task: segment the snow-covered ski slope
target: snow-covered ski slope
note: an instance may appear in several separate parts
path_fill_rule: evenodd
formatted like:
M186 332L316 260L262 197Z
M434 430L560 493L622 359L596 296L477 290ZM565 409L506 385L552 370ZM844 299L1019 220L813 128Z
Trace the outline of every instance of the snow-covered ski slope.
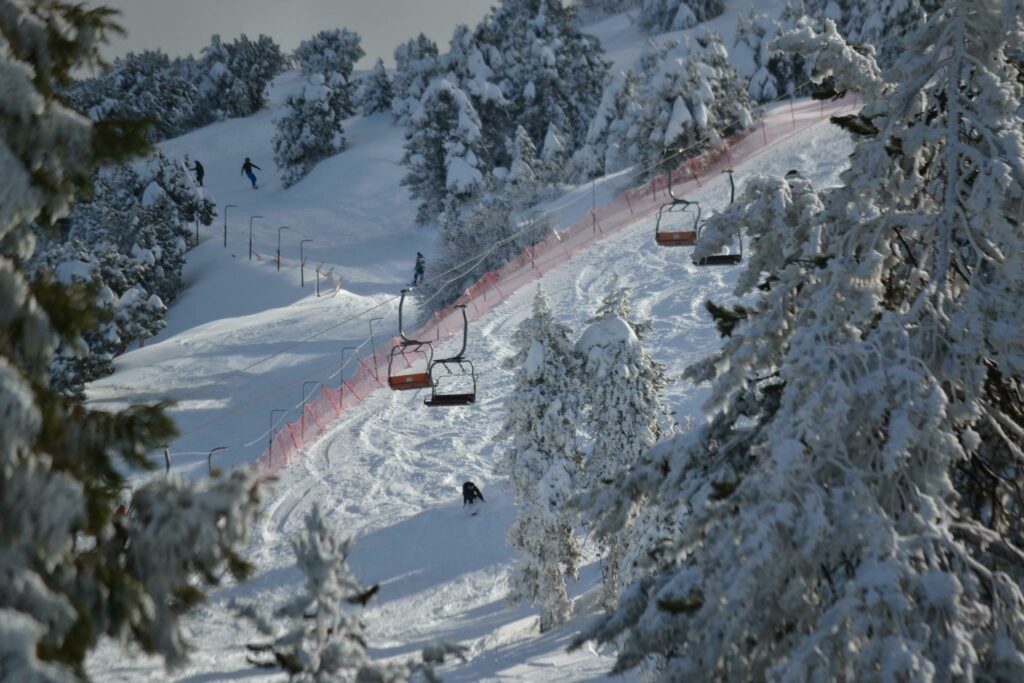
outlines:
M245 662L245 645L254 635L231 614L228 603L237 597L271 604L297 589L299 578L287 540L300 529L303 514L317 501L337 528L357 538L351 562L363 582L383 585L366 614L369 640L377 657L404 656L439 638L469 645L471 661L444 670L444 680L599 680L612 665L612 653L564 652L574 633L593 613L593 591L601 577L590 545L581 581L572 585L578 617L568 625L539 637L533 609L504 605L508 574L515 558L503 539L514 512L508 492L493 470L501 448L490 441L502 420L502 403L511 388L511 372L500 367L517 324L529 313L534 290L527 286L473 325L468 354L478 366L481 393L474 407L430 410L422 406L422 392L376 392L352 410L288 469L267 493L266 511L249 553L258 570L252 582L215 591L209 604L187 622L188 635L198 647L189 666L168 675L155 660L127 655L111 643L90 660L90 672L98 681L282 679ZM170 446L175 469L188 476L203 476L209 450L228 445L214 463L224 468L247 462L263 451L272 408L291 409L282 420L294 419L305 379L336 384L342 346L363 344L368 332L365 317L336 327L339 321L391 297L408 280L415 251L431 255L433 233L413 226L414 206L399 185L402 134L387 117L355 118L346 127L350 150L319 165L310 176L288 191L281 190L270 155L273 110L250 118L217 124L161 145L170 155L198 157L207 168L207 183L221 208L228 203L228 249L222 246L221 222L203 230L205 242L191 254L186 273L190 287L170 311L167 331L119 360L116 374L89 387L92 400L104 406L169 397L180 401L172 412L184 436ZM638 314L655 324L646 342L653 355L668 367L668 399L680 423L699 418L703 390L679 379L684 367L715 349L720 342L702 305L707 298L728 303L737 270L693 267L686 248L660 249L653 245L653 220L645 220L588 248L541 279L558 317L579 333L616 272L631 286ZM736 169L740 187L751 174L798 169L819 184L834 183L850 148L845 136L823 122ZM304 246L311 266L323 262L343 284L336 296L325 279L321 299L299 286L298 239L313 239ZM481 515L471 518L462 513L460 487L467 478L479 483L488 501ZM729 197L727 183L719 178L693 196L710 210L722 207ZM251 190L238 170L245 155L263 168L260 190ZM378 341L394 334L395 305L381 308ZM278 226L284 226L282 272L273 265ZM254 222L255 261L248 262L248 225L251 214L265 217ZM276 83L275 101L295 85L291 74Z

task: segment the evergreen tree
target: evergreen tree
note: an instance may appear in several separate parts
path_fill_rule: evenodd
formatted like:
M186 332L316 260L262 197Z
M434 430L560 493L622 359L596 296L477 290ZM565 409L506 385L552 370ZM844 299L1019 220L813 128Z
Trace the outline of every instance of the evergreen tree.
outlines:
M269 653L274 660L249 659L253 663L266 668L279 667L287 672L291 681L315 683L342 683L348 681L373 681L396 683L409 680L418 675L429 681L438 681L432 665L443 663L449 654L464 659L465 647L445 643L424 649L422 659L382 664L373 661L368 655L363 623L357 610L367 604L377 593L379 586L364 587L350 569L347 560L352 544L351 540L342 541L326 523L318 505L314 505L305 518L305 534L291 541L297 565L304 575L305 585L302 592L267 615L256 604L234 604L239 615L252 621L261 633L271 638L271 642L250 645L249 650L256 653ZM283 630L278 625L283 621L287 625Z
M784 17L799 19L804 17L820 30L829 19L835 22L841 34L849 41L859 45L876 47L876 54L879 64L885 67L892 65L900 55L903 41L899 39L901 33L924 18L928 12L938 9L942 4L942 0L789 0ZM790 21L789 28L795 25Z
M540 183L536 148L527 131L520 126L516 130L515 138L511 155L512 161L505 183L505 193L512 202L521 207L529 206L535 201Z
M420 107L410 119L407 131L403 164L410 170L401 183L409 189L411 197L420 200L416 220L426 223L438 217L448 201L457 205L472 199L480 193L484 184L483 169L488 168L483 155L480 121L472 104L466 94L446 79L438 79L424 92Z
M225 44L217 34L212 37L210 45L204 48L199 64L200 80L198 88L199 101L196 116L199 125L226 118L249 116L263 108L266 103L266 89L272 79L286 67L287 61L279 47L270 37L262 35L254 42L243 33L237 40Z
M507 165L504 148L498 150L498 136L510 133L511 119L511 103L505 96L499 84L500 75L491 68L490 63L502 64L506 57L498 52L496 46L481 41L479 31L471 31L466 25L458 25L453 33L448 53L441 58L441 68L448 79L457 84L469 97L481 120L481 126L489 153L496 161L496 165Z
M478 25L473 34L473 49L464 51L474 59L466 68L478 82L497 85L504 102L501 117L484 117L488 151L499 165L508 165L504 140L512 139L518 126L525 128L533 140L544 140L549 124L554 124L564 135L570 153L583 143L589 122L597 108L607 80L609 67L598 39L579 32L574 8L564 6L560 0L504 0ZM474 100L474 107L487 108L477 88L467 88ZM485 88L489 102L497 99L493 88ZM461 73L457 67L449 65L457 73Z
M421 99L431 82L440 72L438 45L422 34L397 47L394 53L396 65L393 81L394 95L392 103L392 114L397 124L405 125L409 119L419 108Z
M638 92L639 80L637 74L630 70L615 76L603 93L602 100L589 126L585 145L574 153L571 162L572 175L580 182L602 176L612 169L623 168L629 164L630 152L622 147L626 140L629 126L637 118L641 105Z
M729 61L720 36L710 32L700 32L680 43L671 40L654 47L639 60L640 106L628 111L632 117L608 132L605 142L609 149L627 150L627 156L620 161L638 164L649 171L662 167L668 157L677 157L680 150L686 150L686 156L695 156L708 149L716 138L727 136L750 126L752 122L745 84ZM606 165L605 172L621 170Z
M509 598L513 602L525 601L540 607L540 631L545 632L567 620L571 615L571 605L566 592L565 577L578 578L580 552L567 505L579 479L579 457L575 449L576 424L580 413L576 360L567 327L555 322L543 290L538 288L532 315L521 323L513 338L516 353L504 363L506 368L515 369L514 388L506 402L506 417L496 440L508 441L499 471L508 476L517 507L517 515L508 532L508 543L522 554L513 575Z
M148 338L163 329L166 305L174 301L184 286L182 271L192 231L189 223L197 220L208 225L213 221L215 205L192 180L184 165L157 153L145 161L100 169L93 175L91 198L75 203L58 232L36 229L37 249L29 265L31 275L53 279L65 285L82 285L104 319L98 328L89 330L71 344L59 343L50 376L53 387L70 395L81 397L84 383L112 373L112 359L132 341Z
M632 307L626 287L621 286L616 275L612 288L575 347L583 363L584 391L586 406L584 426L592 436L592 443L584 462L583 491L594 501L667 432L667 411L663 403L664 369L643 349L641 337L651 324L632 320ZM644 536L650 520L644 519L600 540L605 561L603 571L606 606L614 608L616 597L636 572L636 558L649 550L654 541Z
M113 65L97 77L77 81L67 89L66 96L70 106L86 114L94 120L129 120L150 123L148 130L151 141L158 141L178 136L193 128L198 94L196 88L198 65L192 57L171 59L159 50L145 50L139 53L131 53L114 61Z
M372 70L360 82L357 98L362 115L369 116L381 112L386 112L391 110L394 94L391 79L386 70L382 59L378 58Z
M342 75L335 73L329 84L321 73L310 76L300 93L290 95L286 100L284 113L275 121L277 132L272 140L275 161L280 171L283 187L290 187L306 176L319 161L339 153L345 149L343 121L346 116L345 89L346 81Z
M331 89L332 111L341 111L342 118L354 115L356 111L355 85L351 78L354 66L365 54L362 48L360 35L346 29L323 30L309 40L303 41L295 51L294 55L300 66L302 72L314 86L318 74ZM307 94L304 99L309 102L312 98Z
M796 26L796 19L786 12L781 20L776 20L765 14L758 14L753 7L748 14L738 16L735 43L731 56L740 74L749 80L748 95L753 102L768 102L788 94L807 94L810 64L800 55L773 50L770 45L780 35Z
M0 175L4 180L4 199L0 204L0 425L0 559L0 659L5 677L25 681L68 681L86 678L84 659L103 636L130 642L176 665L187 652L178 619L202 598L202 589L227 571L241 577L248 569L236 552L245 543L257 503L254 481L241 471L228 478L187 484L164 476L135 490L129 515L113 517L125 469L147 467L147 452L173 435L173 426L159 407L138 406L122 412L94 411L67 401L49 386L49 372L57 340L71 342L97 325L98 313L87 296L42 277L29 280L25 263L33 254L32 224L50 226L65 214L77 194L86 192L95 164L116 159L139 148L143 135L133 126L94 124L65 108L53 89L69 84L71 72L97 62L97 45L111 30L112 10L61 3L0 0L0 70L4 75L4 96L0 101Z
M721 15L724 10L724 0L643 0L639 17L639 26L652 33L660 33L690 28L700 23Z
M1019 113L1024 89L1007 54L1024 46L1020 6L1015 0L952 0L909 35L889 83L871 60L845 45L830 21L820 37L805 29L780 39L779 46L813 57L819 77L864 93L867 104L858 114L836 120L855 135L855 147L840 187L815 193L798 178L757 180L736 206L711 220L694 255L712 252L742 227L758 241L736 293L756 297L752 306L712 309L727 341L722 351L687 371L690 379L712 381L708 424L647 454L606 502L604 529L617 529L641 495L663 507L686 504L687 514L650 573L622 594L619 611L588 634L602 640L623 637L619 668L659 655L665 679L768 680L931 680L1015 680L1024 676L1024 578L1019 435L1024 428L1020 406L1024 278L1022 128Z
M302 41L293 54L299 64L303 74L308 76L316 74L339 74L349 80L355 64L366 54L361 46L361 38L358 33L345 29L322 30L309 40Z
M545 183L551 185L557 185L565 179L568 163L569 153L563 140L563 136L555 124L551 123L548 127L544 140L541 157L542 178Z

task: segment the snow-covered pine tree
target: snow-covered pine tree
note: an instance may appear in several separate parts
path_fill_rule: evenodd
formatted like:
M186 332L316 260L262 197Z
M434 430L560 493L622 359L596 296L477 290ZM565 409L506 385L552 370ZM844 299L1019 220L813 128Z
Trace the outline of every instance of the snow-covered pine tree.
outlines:
M496 165L507 166L506 149L499 149L499 139L502 143L506 140L498 136L510 134L510 102L505 96L499 84L499 77L489 65L493 62L500 65L507 58L499 53L495 46L481 41L479 31L471 31L466 25L458 25L453 33L448 53L441 58L441 68L448 79L457 84L469 97L478 114L489 155L496 160Z
M294 52L294 56L304 75L340 73L348 79L352 73L354 66L365 54L361 46L361 38L358 33L345 29L322 30L310 39L301 42Z
M627 151L628 157L622 161L639 164L650 172L662 165L669 156L676 157L681 150L687 150L686 156L696 155L707 149L716 137L724 137L747 127L752 123L746 84L729 61L720 34L703 31L687 37L681 42L667 41L661 45L654 45L636 64L640 74L640 106L629 111L635 117L610 130L606 140L608 147ZM606 165L606 173L621 169Z
M314 683L344 683L350 681L396 683L421 675L428 681L438 681L432 665L443 663L449 654L465 659L465 647L444 643L426 648L421 658L402 662L378 663L369 658L360 611L377 593L379 586L364 587L346 562L352 546L351 539L342 541L327 524L317 503L305 517L305 533L291 540L297 566L303 573L305 580L303 591L268 614L252 603L234 603L233 607L243 617L253 622L259 632L272 639L269 643L251 644L248 649L255 654L266 654L273 658L250 658L250 662L262 667L284 669L291 681Z
M643 0L639 17L639 25L650 33L660 33L690 28L700 23L721 15L724 10L724 0Z
M586 499L594 500L664 435L668 428L667 410L663 402L664 370L643 348L642 337L651 323L633 320L628 288L623 286L616 275L611 290L574 347L581 359L585 402L584 430L591 434L591 445L584 461L582 487ZM647 517L614 533L602 536L603 574L606 607L614 608L619 593L639 570L631 565L654 544L650 521Z
M789 0L785 14L792 18L806 17L805 21L811 21L816 28L822 28L825 20L830 19L835 22L841 34L849 41L858 45L876 47L878 63L884 67L891 66L900 55L902 42L899 37L903 31L922 20L928 12L936 10L941 6L943 0ZM794 28L791 22L787 28Z
M424 93L418 109L410 118L406 133L405 152L402 163L409 169L401 184L409 188L412 197L420 201L416 219L421 223L427 223L437 218L448 204L457 206L472 199L480 193L484 185L483 169L487 168L478 116L471 102L465 93L446 79L440 78L432 83Z
M724 350L688 371L690 379L712 381L708 423L681 439L653 449L605 502L604 528L616 529L642 495L662 506L688 506L680 528L655 569L622 594L619 611L588 634L605 641L623 636L619 668L660 655L665 679L766 680L1017 680L1024 676L1024 561L1020 438L1024 425L1020 407L1024 280L1024 179L1020 73L1005 56L1024 46L1021 6L1017 0L950 0L909 35L894 70L901 79L886 83L872 60L847 47L831 22L820 37L806 30L781 38L778 46L812 56L820 77L833 77L838 88L860 90L867 103L859 114L836 121L855 132L856 145L840 187L815 194L796 178L756 180L743 200L710 222L695 255L711 252L742 226L758 240L736 294L761 292L751 306L714 309L727 340Z
M373 68L363 78L360 82L357 94L358 105L363 115L368 116L381 112L387 112L391 110L394 95L394 91L391 79L386 70L382 59L378 58Z
M115 60L112 66L96 77L77 81L68 88L66 95L71 107L86 114L94 120L122 120L145 121L149 123L148 134L151 140L158 141L178 136L191 129L194 123L197 94L196 86L198 65L192 57L171 59L160 50L145 50L139 53L131 53Z
M96 326L96 312L90 300L45 277L27 278L26 265L34 250L32 224L47 228L66 214L76 194L87 190L95 164L115 160L138 149L142 138L137 128L95 124L65 108L53 88L70 82L72 72L97 63L97 45L111 29L112 10L53 1L0 0L0 70L4 75L4 97L0 99L0 172L5 196L0 205L0 353L0 550L3 578L0 582L0 656L4 678L26 682L83 680L86 657L103 636L137 645L175 665L184 658L186 649L178 619L202 598L202 589L226 571L241 577L248 568L235 551L244 544L258 503L254 481L245 473L189 484L164 476L135 490L131 514L114 518L118 493L125 484L122 471L148 467L147 452L173 435L174 427L159 407L137 406L122 412L94 411L67 401L49 387L50 366L57 340L72 341Z
M580 476L580 464L575 442L577 423L580 413L577 362L567 327L555 321L543 290L538 287L531 316L521 323L514 336L515 354L504 362L504 367L515 370L514 388L505 403L506 415L496 441L507 441L499 468L500 474L507 475L517 508L517 515L508 532L508 543L521 554L512 577L509 599L512 603L524 601L540 607L540 631L545 632L568 620L572 607L566 592L565 577L578 578L580 551L568 506Z
M261 34L255 42L242 33L235 41L224 43L218 35L214 35L199 61L200 82L198 88L199 100L196 113L198 125L227 118L248 116L260 110L266 103L266 89L272 79L286 67L287 61L279 47L270 37Z
M546 132L541 152L540 175L541 179L545 184L554 186L559 184L565 180L569 159L569 154L561 132L554 123L550 123Z
M112 373L111 359L132 341L148 338L163 328L164 305L174 301L183 287L182 270L192 231L189 223L197 220L208 225L213 220L215 205L180 164L158 153L143 162L103 168L93 175L91 198L76 203L61 224L61 232L36 230L37 248L30 265L30 274L55 279L63 284L87 284L89 296L104 316L100 327L85 332L75 345L59 344L51 378L53 387L79 397L84 383Z
M737 28L731 58L740 74L749 81L748 94L753 102L768 102L790 93L803 94L806 90L810 75L810 65L801 55L772 50L769 45L780 35L796 26L796 22L788 12L786 18L776 19L767 14L758 13L752 7L748 15L740 14L737 19Z
M356 114L356 85L352 78L354 66L365 54L361 46L361 38L359 34L345 29L322 30L312 38L301 43L293 55L310 83L314 83L318 74L323 76L323 80L331 89L332 109L341 111L344 117ZM310 100L309 93L304 98Z
M393 79L394 97L392 103L392 113L396 123L406 125L409 119L419 108L421 99L429 85L440 72L438 45L421 33L395 49L394 56L396 65Z
M516 130L511 156L512 160L505 182L504 193L512 203L520 207L530 206L534 203L541 181L539 172L536 146L525 129L519 125Z
M374 675L373 680L408 680L410 672L400 664L382 667L373 663L368 654L359 607L368 604L380 586L364 587L350 569L347 560L351 547L351 540L342 541L326 523L318 504L305 516L305 533L291 540L297 566L303 573L305 581L302 591L267 615L255 603L235 605L241 615L251 620L260 632L272 640L268 643L249 646L250 651L272 655L272 661L257 659L249 660L262 666L278 666L288 673L291 680L325 683L336 681L370 680L367 676Z
M637 118L640 104L637 90L639 79L631 69L615 76L603 93L602 100L590 124L585 145L574 153L571 162L571 175L580 182L602 176L610 169L622 168L628 165L629 152L619 146L627 140L627 127Z
M535 141L543 140L549 124L553 123L564 135L566 147L572 152L584 142L588 124L597 108L607 80L609 66L598 39L578 31L575 8L564 6L561 0L504 0L477 26L473 36L478 55L486 62L488 81L498 85L508 105L502 125L485 126L488 150L500 165L507 165L505 141L514 137L516 127L523 126Z
M332 80L329 84L322 73L309 76L301 92L288 96L283 113L275 122L277 131L272 140L275 162L281 173L282 186L288 188L306 176L319 161L344 151L346 145L343 122L347 115L345 97L346 79L338 73L332 74Z

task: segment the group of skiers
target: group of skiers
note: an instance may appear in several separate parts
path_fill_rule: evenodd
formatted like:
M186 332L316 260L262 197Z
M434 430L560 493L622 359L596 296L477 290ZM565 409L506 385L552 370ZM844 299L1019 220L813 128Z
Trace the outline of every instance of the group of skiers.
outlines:
M241 168L241 174L245 174L252 184L253 189L257 189L257 178L253 170L263 171L260 167L252 163L250 158L246 157ZM187 169L194 173L196 182L200 187L204 187L204 183L205 169L199 160L195 160L193 167Z
M414 268L414 276L410 286L417 286L423 281L425 270L425 259L421 252L417 252ZM250 158L246 157L241 168L241 174L245 174L252 184L253 189L257 189L257 178L253 170L263 171L260 167L252 163ZM194 160L193 167L188 169L194 173L197 184L202 188L205 174L205 169L199 160Z

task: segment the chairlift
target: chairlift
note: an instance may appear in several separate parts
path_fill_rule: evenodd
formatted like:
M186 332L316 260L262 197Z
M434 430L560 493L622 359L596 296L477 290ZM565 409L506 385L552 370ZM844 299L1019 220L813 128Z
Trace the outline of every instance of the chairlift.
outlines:
M403 320L403 305L408 289L402 289L399 307L399 332L400 340L391 350L388 360L388 385L393 390L413 390L431 388L430 370L433 360L433 348L431 342L412 339L404 335ZM414 367L423 367L426 371L399 372L396 367L396 362L399 358L409 366ZM417 360L415 364L410 361L410 356Z
M672 171L668 172L668 192L672 201L661 206L657 212L655 240L657 245L666 247L679 246L691 246L695 244L700 225L701 209L698 203L676 196L673 191L672 184ZM679 229L673 230L663 229L663 223L675 223Z
M706 257L692 259L695 266L728 266L740 264L743 258L743 242L741 234L737 234L736 238L738 245L737 251L718 254L713 254ZM730 188L730 206L735 200L735 193L734 172L731 168L723 172L729 174ZM700 224L696 230L698 239L704 228L704 224Z
M431 361L429 368L429 377L432 391L430 399L424 401L425 406L434 407L464 406L475 402L477 380L473 363L464 358L468 336L468 319L464 305L460 305L464 323L462 346L457 354L451 357ZM467 383L471 383L471 387L467 387Z

